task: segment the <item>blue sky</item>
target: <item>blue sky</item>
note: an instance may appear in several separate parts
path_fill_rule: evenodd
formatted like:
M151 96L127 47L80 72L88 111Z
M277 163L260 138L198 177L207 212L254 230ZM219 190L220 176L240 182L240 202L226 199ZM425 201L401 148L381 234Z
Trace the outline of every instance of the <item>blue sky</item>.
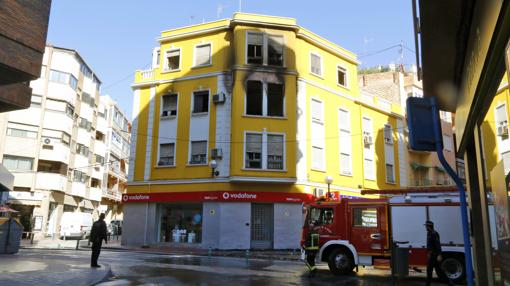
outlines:
M230 18L239 8L239 0L189 0L185 1L155 0L53 0L48 31L48 43L58 46L76 49L93 69L103 83L102 94L108 94L119 102L122 109L130 116L132 103L132 92L130 85L133 80L135 70L149 68L152 48L157 44L155 40L161 31L182 26L215 20L219 18ZM363 0L310 1L298 0L242 0L242 12L292 17L297 19L298 24L357 54L362 63L360 68L399 62L400 55L398 47L370 56L364 56L403 42L408 49L404 49L404 64L415 63L411 0L393 0L385 1Z

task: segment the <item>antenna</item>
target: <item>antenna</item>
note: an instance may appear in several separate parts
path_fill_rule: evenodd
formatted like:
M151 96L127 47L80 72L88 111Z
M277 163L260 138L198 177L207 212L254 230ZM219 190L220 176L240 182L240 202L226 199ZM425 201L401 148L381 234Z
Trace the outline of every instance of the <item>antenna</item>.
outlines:
M219 19L222 12L223 12L223 8L224 8L222 4L218 4L217 7L217 18Z
M239 12L243 11L242 10L242 0L239 0Z

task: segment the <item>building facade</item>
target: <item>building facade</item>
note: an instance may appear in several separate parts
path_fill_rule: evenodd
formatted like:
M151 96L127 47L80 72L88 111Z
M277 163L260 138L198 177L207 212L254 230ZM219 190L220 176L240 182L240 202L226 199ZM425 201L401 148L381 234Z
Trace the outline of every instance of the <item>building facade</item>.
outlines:
M360 73L358 77L362 96L378 96L384 101L400 104L405 111L406 105L406 101L408 97L423 97L422 81L417 79L416 67L412 66L409 71L404 71L403 67L398 68L394 65L390 65L386 71L382 72L372 69ZM415 151L408 148L407 131L407 120L404 120L403 132L406 145L405 151L400 158L401 162L400 172L406 175L401 178L401 184L410 187L417 187L438 186L453 185L453 181L451 180L439 161L436 152ZM455 168L456 165L454 143L454 136L452 120L452 113L441 110L440 114L444 148L443 152L448 163Z
M401 127L404 118L400 104L382 101L377 97L361 97L358 85L356 55L297 25L296 19L238 13L233 18L165 31L158 37L159 45L153 50L153 68L136 72L134 85L133 124L128 190L125 196L123 245L144 245L162 243L198 243L205 248L236 249L261 248L289 249L299 247L302 222L302 203L330 192L335 199L345 196L359 196L362 189L389 189L401 185L400 156L405 149Z
M107 180L108 169L112 164L107 164L107 156L110 156L108 136L111 132L107 120L113 116L111 105L101 105L99 93L101 82L93 71L75 50L47 46L44 55L40 78L30 83L32 89L31 106L27 109L6 113L2 121L4 126L0 154L1 163L15 176L13 191L7 193L5 199L10 206L20 212L22 222L26 231L32 231L38 236L58 234L61 216L65 212L88 212L96 216L103 197L110 198ZM115 193L114 201L118 202L121 194ZM126 157L127 151L122 155Z

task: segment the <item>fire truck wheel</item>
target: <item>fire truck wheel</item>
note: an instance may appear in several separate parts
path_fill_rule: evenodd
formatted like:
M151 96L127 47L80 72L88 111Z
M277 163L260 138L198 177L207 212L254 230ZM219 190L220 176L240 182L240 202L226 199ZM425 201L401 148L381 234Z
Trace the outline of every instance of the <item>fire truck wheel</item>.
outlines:
M460 256L456 255L445 255L441 264L441 268L443 271L442 280L447 280L447 277L457 283L463 282L465 278L465 267L464 258Z
M351 253L347 250L340 248L333 250L329 257L328 262L329 267L330 271L337 275L346 274L351 273L354 267L354 262Z

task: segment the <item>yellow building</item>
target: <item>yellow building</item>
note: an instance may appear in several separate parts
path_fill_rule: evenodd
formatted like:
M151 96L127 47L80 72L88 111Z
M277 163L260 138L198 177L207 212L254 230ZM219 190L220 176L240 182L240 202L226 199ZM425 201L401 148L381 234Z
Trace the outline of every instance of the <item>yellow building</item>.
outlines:
M287 249L299 247L302 222L302 203L326 194L329 187L335 199L345 196L360 196L360 189L384 189L400 187L400 155L406 151L402 138L404 125L401 105L373 97L360 95L357 79L357 60L355 54L297 25L296 19L237 13L232 18L165 31L158 38L159 46L153 50L153 67L149 70L135 72L132 141L128 190L125 196L124 244L133 245L173 242L200 243L202 247L228 249L264 248Z
M490 174L491 170L495 167L498 162L503 161L504 163L505 174L510 173L510 136L508 128L508 116L510 109L510 94L508 84L508 76L505 74L494 98L488 110L481 127L482 136L480 142L484 151L482 155L483 158L482 163L483 170L486 181L486 186L491 187Z

